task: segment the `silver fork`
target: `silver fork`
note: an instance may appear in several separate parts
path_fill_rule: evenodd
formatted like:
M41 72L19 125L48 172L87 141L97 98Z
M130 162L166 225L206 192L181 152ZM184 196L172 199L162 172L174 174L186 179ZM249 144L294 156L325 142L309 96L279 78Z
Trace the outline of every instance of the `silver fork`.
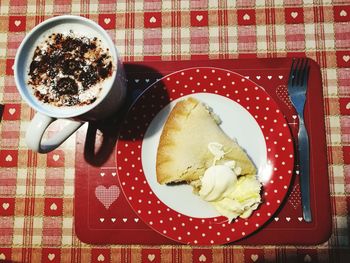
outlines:
M298 139L299 166L300 168L299 176L300 180L301 193L303 216L304 221L308 222L312 222L312 217L310 205L310 180L309 157L309 143L308 134L305 126L304 119L304 108L306 100L306 92L308 84L309 72L310 68L309 66L308 59L304 58L300 59L293 59L288 84L288 92L291 99L293 105L297 111L299 120Z

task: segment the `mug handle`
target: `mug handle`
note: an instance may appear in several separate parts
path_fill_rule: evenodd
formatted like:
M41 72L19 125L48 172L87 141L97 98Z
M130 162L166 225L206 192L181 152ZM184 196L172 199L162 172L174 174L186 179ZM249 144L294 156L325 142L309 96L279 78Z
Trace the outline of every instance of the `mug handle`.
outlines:
M83 122L68 120L69 123L60 131L52 137L42 141L42 138L46 130L51 123L57 120L57 119L42 114L37 112L34 117L30 123L26 133L26 142L29 148L37 152L42 153L46 153L52 151L60 145L69 137L79 128L83 125Z

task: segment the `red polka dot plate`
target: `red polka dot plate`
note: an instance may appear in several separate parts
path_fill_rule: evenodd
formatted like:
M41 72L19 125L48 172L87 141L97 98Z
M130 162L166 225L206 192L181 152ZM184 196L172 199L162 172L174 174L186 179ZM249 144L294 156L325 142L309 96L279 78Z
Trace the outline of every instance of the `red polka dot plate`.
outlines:
M218 68L202 67L187 69L170 74L153 84L137 99L128 112L121 129L117 143L116 152L116 159L119 179L125 196L135 213L150 227L161 234L171 239L185 244L200 245L225 244L239 240L253 233L264 225L273 215L279 207L286 195L291 180L294 161L293 143L287 122L275 102L264 89L258 86L253 82L236 73ZM261 194L263 200L261 204L248 219L239 218L230 223L209 204L193 194L190 185L161 185L157 183L155 168L157 148L162 128L172 108L179 101L188 96L192 96L209 105L222 121L221 127L230 137L235 138L251 157L258 169L258 177L263 186Z

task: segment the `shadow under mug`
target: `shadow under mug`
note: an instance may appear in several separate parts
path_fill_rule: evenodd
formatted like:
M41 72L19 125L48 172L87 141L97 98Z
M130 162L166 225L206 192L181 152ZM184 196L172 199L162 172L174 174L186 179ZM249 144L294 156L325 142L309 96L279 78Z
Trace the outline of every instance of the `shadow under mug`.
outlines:
M26 142L29 148L40 153L46 153L53 150L63 143L68 138L86 121L94 121L107 118L117 111L123 103L126 95L126 85L124 69L115 46L112 40L106 31L100 26L94 22L84 17L68 15L63 15L46 20L35 27L28 33L22 42L16 54L14 65L14 75L17 88L23 99L37 112L30 123L26 133ZM80 34L84 33L90 36L98 36L107 48L115 64L114 70L111 77L113 80L103 85L99 95L95 101L89 105L57 107L40 101L34 95L32 89L27 83L28 69L33 57L35 47L40 43L45 40L47 36L53 33L67 33L74 28L79 29ZM43 136L49 125L59 119L65 119L67 124L62 129L43 141Z

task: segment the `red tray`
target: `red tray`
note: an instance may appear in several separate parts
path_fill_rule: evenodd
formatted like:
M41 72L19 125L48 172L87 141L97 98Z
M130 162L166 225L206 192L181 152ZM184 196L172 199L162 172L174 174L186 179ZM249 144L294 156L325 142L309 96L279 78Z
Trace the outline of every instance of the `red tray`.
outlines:
M205 61L147 62L140 62L124 63L128 81L128 95L126 104L122 112L113 119L99 123L90 123L82 127L77 134L75 193L75 230L77 235L83 242L97 244L175 244L175 242L157 233L142 222L131 208L123 195L119 184L114 150L118 132L118 126L128 107L137 96L154 81L172 72L191 67L203 66L216 67L231 70L248 77L266 90L271 97L275 99L290 125L293 137L296 137L295 112L285 99L289 72L291 64L291 58L276 58L272 59L209 60ZM318 64L310 60L311 64L310 75L310 85L307 96L305 121L309 131L310 141L310 162L311 206L314 220L309 224L302 219L301 201L298 175L294 175L286 198L280 208L267 224L258 231L249 236L234 243L242 245L273 244L302 244L306 245L317 244L327 241L331 233L331 212L327 162L321 74Z

